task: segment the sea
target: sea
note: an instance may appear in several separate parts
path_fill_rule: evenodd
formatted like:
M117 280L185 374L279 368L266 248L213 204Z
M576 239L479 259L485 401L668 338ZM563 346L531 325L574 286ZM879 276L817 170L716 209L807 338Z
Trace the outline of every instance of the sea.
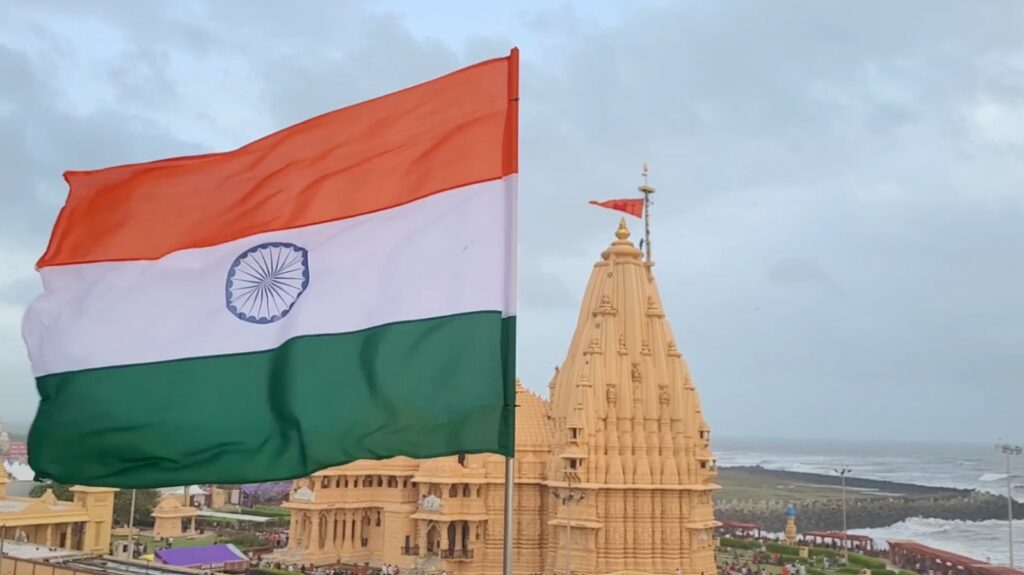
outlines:
M834 475L836 469L845 466L852 470L851 476L930 486L975 489L1006 495L1006 458L992 443L854 442L805 440L716 438L712 444L720 466L759 466L769 469ZM907 539L996 564L1007 564L1009 559L1008 524L1004 519L975 522L944 520L929 518L912 518L883 528L851 530L851 532L871 536L882 546L889 539ZM1024 456L1011 458L1011 485L1014 499L1024 502ZM1024 550L1024 521L1017 520L1014 525L1015 555L1019 568Z

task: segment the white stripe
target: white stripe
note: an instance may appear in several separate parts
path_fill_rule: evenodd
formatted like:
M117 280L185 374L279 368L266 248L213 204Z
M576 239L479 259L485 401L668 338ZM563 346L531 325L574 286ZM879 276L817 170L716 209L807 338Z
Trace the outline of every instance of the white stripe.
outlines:
M30 305L23 323L23 332L35 376L92 368L272 349L297 336L355 331L383 324L485 310L501 311L506 316L515 315L515 230L516 176L441 193L400 207L359 217L291 230L260 234L212 247L178 251L155 261L108 262L42 268L44 293ZM228 271L238 256L250 248L266 242L288 242L308 249L309 284L287 316L273 323L259 324L242 321L227 309L225 290Z

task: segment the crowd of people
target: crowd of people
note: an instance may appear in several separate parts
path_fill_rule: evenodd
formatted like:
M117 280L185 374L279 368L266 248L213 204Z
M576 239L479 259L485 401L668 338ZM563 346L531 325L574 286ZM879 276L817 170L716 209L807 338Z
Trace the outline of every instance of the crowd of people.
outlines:
M401 575L401 570L398 565L386 564L380 567L371 567L368 562L361 565L343 565L327 566L299 565L287 564L265 560L256 560L253 564L260 568L293 573L300 575ZM449 575L446 571L440 575Z

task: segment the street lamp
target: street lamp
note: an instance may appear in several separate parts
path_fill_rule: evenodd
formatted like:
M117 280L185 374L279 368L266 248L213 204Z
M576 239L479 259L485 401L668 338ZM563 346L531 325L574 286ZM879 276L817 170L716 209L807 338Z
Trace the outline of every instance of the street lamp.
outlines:
M131 495L131 500L129 513L128 532L128 549L129 559L135 559L134 540L134 519L136 499L136 490L132 488Z
M844 564L848 556L847 527L847 510L846 487L846 476L853 471L845 465L839 469L834 469L834 472L838 474L841 478L842 520L843 546L843 550Z
M1022 455L1022 447L1009 444L1000 444L995 447L1005 455L1006 461L1007 503L1008 507L1008 534L1009 556L1009 565L1011 569L1015 567L1014 557L1013 524L1013 503L1011 477L1011 456Z
M586 496L585 492L576 491L569 487L564 493L557 490L552 491L552 496L559 500L566 508L566 575L571 575L571 555L572 551L571 544L571 504L575 502L580 502L584 500Z

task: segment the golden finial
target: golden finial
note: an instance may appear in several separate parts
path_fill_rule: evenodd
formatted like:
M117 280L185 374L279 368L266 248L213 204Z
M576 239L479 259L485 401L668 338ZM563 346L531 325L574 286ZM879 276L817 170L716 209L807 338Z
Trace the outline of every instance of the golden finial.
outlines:
M629 238L630 232L627 226L624 218L621 218L618 228L615 234L619 240L625 240Z

